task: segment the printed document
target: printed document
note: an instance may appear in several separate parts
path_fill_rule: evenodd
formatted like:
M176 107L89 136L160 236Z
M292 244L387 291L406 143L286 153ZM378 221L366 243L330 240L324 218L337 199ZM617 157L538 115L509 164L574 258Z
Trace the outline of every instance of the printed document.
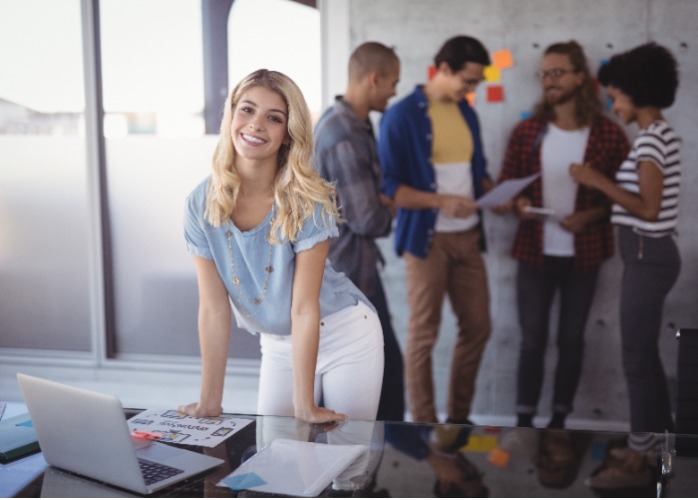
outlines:
M251 419L228 417L224 416L214 417L193 417L174 410L146 410L130 418L127 422L132 435L146 439L156 440L160 442L192 445L208 447L214 447L236 433L250 423Z

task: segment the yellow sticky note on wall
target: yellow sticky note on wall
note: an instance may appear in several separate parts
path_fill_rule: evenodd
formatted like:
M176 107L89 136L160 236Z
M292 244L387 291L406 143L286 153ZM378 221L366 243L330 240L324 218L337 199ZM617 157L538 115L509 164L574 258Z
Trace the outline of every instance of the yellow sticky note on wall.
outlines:
M495 66L491 65L484 68L484 77L486 82L495 83L499 83L501 80L501 74L500 69Z
M467 445L463 449L464 451L479 452L489 452L497 447L497 436L486 436L470 435Z

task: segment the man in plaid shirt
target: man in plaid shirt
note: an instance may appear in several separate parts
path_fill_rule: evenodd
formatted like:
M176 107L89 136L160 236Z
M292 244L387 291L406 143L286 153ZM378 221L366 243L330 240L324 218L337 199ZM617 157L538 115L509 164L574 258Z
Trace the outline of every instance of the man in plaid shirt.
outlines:
M381 176L375 138L369 116L370 111L384 111L390 97L394 96L399 78L400 62L393 50L377 42L365 42L354 51L349 60L349 81L346 92L324 113L315 128L315 166L322 176L336 185L337 199L344 222L339 225L339 237L330 240L329 257L335 269L345 273L373 304L377 311L383 329L385 363L382 389L377 420L404 421L404 392L402 355L393 330L383 286L376 265L383 259L374 239L390 234L393 214L390 201L380 193Z
M551 419L547 427L563 429L566 417L571 411L582 368L585 327L596 287L600 264L613 255L613 235L610 220L610 202L601 192L576 184L569 175L569 165L586 163L612 180L630 148L623 129L602 114L601 102L582 48L576 41L552 44L545 50L538 73L543 93L531 117L518 124L511 135L499 181L541 173L540 177L511 203L520 220L512 254L519 262L517 276L518 313L522 336L517 382L517 402L518 426L532 426L542 387L551 305L556 292L560 292L560 315L557 335L558 361L555 373Z

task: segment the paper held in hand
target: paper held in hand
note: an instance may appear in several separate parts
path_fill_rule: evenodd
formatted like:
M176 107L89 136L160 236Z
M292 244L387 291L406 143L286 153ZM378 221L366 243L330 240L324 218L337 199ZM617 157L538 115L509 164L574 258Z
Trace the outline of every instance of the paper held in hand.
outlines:
M482 208L490 208L499 206L504 204L510 200L537 179L540 175L540 172L527 177L507 180L499 184L477 200L476 201L477 205Z

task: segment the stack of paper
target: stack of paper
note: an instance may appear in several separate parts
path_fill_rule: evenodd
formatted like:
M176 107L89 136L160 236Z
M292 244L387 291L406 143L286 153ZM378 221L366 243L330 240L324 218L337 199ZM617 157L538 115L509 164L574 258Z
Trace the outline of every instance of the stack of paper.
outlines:
M280 439L276 439L253 456L220 482L220 486L227 486L235 491L245 489L277 494L299 496L317 496L340 474L358 458L370 449L366 445L335 445Z

